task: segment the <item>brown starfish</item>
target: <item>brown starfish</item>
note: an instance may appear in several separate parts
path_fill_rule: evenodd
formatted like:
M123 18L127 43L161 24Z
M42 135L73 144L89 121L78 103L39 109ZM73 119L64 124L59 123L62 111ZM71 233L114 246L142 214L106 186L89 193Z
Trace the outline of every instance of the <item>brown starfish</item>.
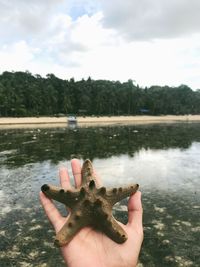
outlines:
M121 244L127 240L127 235L120 225L117 222L112 215L112 208L114 204L136 192L139 186L137 183L126 187L113 188L108 190L104 187L96 187L96 179L93 173L93 168L90 160L86 160L83 165L81 170L82 180L81 186L79 188L72 190L65 190L62 188L49 185L46 184L41 187L42 192L48 197L64 204L71 210L71 212L67 221L62 228L56 235L55 244L58 246L62 246L70 242L70 241L82 227L90 226L97 230L101 231L114 241Z

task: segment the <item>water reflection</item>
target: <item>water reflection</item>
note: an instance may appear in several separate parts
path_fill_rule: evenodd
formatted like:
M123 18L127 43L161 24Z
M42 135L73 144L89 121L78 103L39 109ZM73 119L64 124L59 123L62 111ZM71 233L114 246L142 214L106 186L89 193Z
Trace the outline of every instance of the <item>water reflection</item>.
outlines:
M142 149L156 149L179 148L185 149L191 146L192 142L200 142L200 124L183 124L181 125L164 125L161 127L157 125L149 126L129 126L86 128L80 128L74 129L66 128L50 129L18 130L0 131L0 159L8 166L20 166L28 163L41 162L45 160L50 160L55 163L64 159L69 159L73 157L88 158L92 159L97 158L109 158L114 155L128 154L129 156L133 156L138 151Z
M70 167L70 158L77 154L81 159L89 157L93 159L93 163L102 179L104 184L108 186L127 184L134 181L139 183L143 194L145 239L140 259L142 266L154 266L158 267L173 266L200 266L199 255L200 253L198 239L200 232L199 222L200 212L200 176L199 172L200 160L200 124L186 124L181 125L109 127L81 129L54 129L18 130L0 131L0 176L1 186L0 190L1 214L0 248L2 252L0 258L0 266L64 266L62 260L57 251L53 246L53 232L38 203L38 192L42 183L57 183L58 175L58 165L64 165ZM126 208L126 200L115 206L114 214L125 223L127 219ZM63 207L59 207L63 212Z
M128 157L126 154L119 157L114 157L109 160L109 164L106 160L95 160L94 162L95 166L99 166L98 169L104 183L110 186L116 183L120 185L128 184L134 181L140 184L140 189L146 193L156 194L158 192L161 194L168 194L175 196L192 194L197 196L199 192L200 176L199 172L200 160L200 144L196 145L195 144L178 158L179 153L180 155L180 150L176 149L175 150L157 151L141 151L133 158ZM195 159L192 153L194 151L198 151L199 157ZM191 164L187 163L191 160Z

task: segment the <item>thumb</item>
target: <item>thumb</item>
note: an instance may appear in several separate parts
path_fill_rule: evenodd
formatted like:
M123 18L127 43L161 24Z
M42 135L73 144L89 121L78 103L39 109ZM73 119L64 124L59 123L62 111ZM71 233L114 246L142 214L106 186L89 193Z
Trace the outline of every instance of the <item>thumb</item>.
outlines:
M138 190L135 194L130 197L128 204L128 225L136 230L140 231L143 229L142 222L142 216L143 212L141 198L141 192L139 191Z

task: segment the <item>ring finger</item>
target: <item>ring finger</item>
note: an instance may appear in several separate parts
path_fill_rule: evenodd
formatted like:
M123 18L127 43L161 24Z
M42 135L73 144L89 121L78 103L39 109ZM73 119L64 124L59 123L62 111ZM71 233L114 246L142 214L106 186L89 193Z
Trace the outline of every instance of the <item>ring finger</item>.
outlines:
M70 184L70 179L67 169L68 168L62 167L59 169L59 174L61 187L65 189L66 190L72 189L71 182Z

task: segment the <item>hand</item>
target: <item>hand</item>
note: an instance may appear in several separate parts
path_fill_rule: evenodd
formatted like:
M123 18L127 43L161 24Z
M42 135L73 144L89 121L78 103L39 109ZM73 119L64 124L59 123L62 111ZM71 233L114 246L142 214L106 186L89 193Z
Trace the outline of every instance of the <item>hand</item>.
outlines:
M114 242L104 234L96 231L89 227L83 228L69 243L61 248L62 254L68 267L136 267L143 239L142 213L141 192L138 191L128 199L128 223L125 225L119 222L118 222L126 232L128 236L128 238L126 242L122 244L118 244ZM53 201L48 198L40 191L40 199L47 216L55 229L56 233L62 228L68 218L62 216L53 203ZM79 187L81 183L81 167L80 163L76 158L71 161L72 170L75 181L75 186ZM60 185L65 189L70 189L72 187L67 169L61 168L59 173L60 175ZM97 174L95 175L97 180L98 180Z

